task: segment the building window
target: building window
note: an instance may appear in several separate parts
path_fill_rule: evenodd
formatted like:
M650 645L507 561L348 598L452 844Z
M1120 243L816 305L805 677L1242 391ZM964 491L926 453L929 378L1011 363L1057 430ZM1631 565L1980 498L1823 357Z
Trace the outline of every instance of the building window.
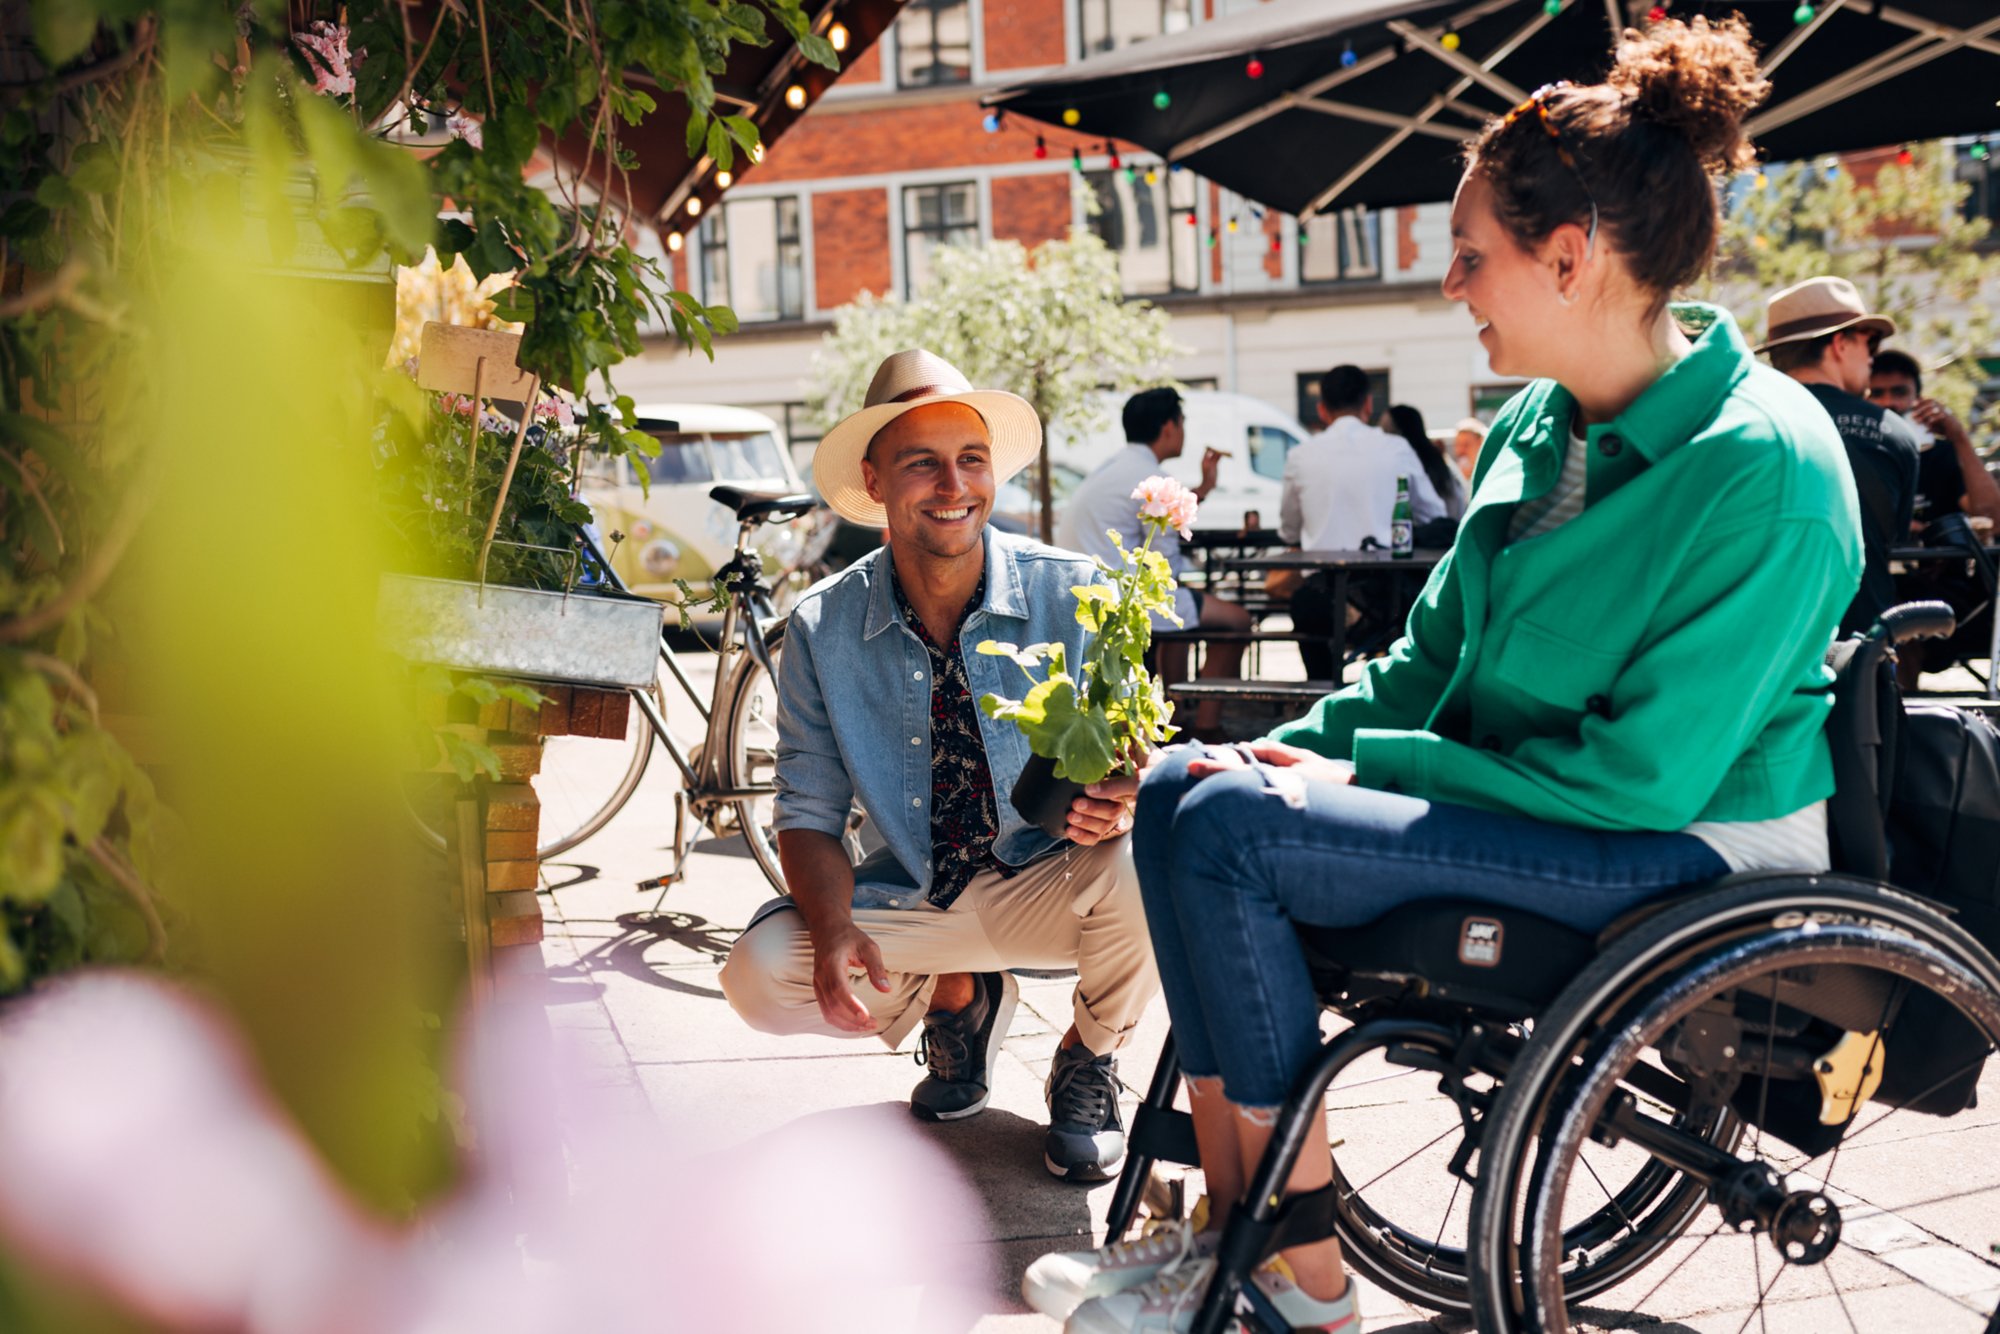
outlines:
M1380 214L1368 210L1356 208L1317 215L1306 224L1307 239L1301 253L1301 280L1308 283L1380 280L1382 273L1380 250Z
M972 181L935 185L909 186L903 192L905 296L916 294L932 272L932 252L942 246L976 246L979 241L977 186Z
M896 20L897 83L904 88L962 84L971 81L971 0L909 0Z
M1317 432L1324 427L1319 414L1319 383L1322 372L1299 372L1296 377L1298 414L1300 422L1310 432ZM1374 409L1378 418L1391 406L1390 389L1390 372L1386 369L1367 371Z
M794 196L775 199L733 201L708 213L700 225L702 297L705 304L730 306L742 324L803 318L804 312L804 285L799 201Z
M1076 0L1081 59L1150 37L1182 31L1191 26L1193 21L1193 0Z
M1092 194L1087 225L1118 256L1124 292L1136 294L1197 290L1200 243L1196 221L1197 177L1190 171L1155 170L1153 184L1147 184L1147 174L1134 169L1085 173Z

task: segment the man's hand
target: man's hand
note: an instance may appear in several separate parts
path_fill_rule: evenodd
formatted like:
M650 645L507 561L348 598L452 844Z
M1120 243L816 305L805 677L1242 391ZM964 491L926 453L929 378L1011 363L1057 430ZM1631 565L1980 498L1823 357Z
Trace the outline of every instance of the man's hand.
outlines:
M1073 799L1065 835L1078 846L1090 846L1125 834L1131 829L1139 779L1133 775L1121 775L1088 785L1084 795Z
M1956 446L1963 441L1969 444L1969 435L1961 422L1941 404L1933 399L1925 398L1918 401L1909 412L1909 419Z
M1354 766L1348 761L1328 758L1308 750L1268 740L1249 743L1249 749L1260 762L1286 770L1303 779L1350 785L1354 780ZM1191 762L1188 769L1189 775L1198 779L1249 766L1236 750L1213 750L1206 756Z
M829 933L825 939L814 936L813 988L822 1014L831 1025L845 1031L865 1034L877 1031L875 1019L849 986L851 974L864 970L877 990L887 993L891 987L877 944L851 921Z
M1200 482L1194 489L1197 499L1205 499L1218 483L1219 463L1225 456L1223 452L1212 447L1204 448L1200 466Z

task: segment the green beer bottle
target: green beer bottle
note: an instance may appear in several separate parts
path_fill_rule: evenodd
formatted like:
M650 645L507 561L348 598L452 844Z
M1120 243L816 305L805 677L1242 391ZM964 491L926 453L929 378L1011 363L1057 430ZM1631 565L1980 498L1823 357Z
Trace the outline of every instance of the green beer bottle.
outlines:
M1398 477L1396 501L1392 512L1391 531L1391 559L1403 560L1413 558L1414 544L1411 499L1411 478L1406 475Z

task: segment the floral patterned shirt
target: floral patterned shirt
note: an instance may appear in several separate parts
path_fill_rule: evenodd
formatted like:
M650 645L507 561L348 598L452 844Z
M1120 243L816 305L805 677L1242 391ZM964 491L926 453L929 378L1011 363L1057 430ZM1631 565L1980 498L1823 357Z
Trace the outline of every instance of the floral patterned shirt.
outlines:
M948 645L936 644L907 599L891 566L891 581L900 615L928 652L931 664L931 716L932 790L930 808L932 871L927 900L939 908L949 908L975 874L990 868L1006 869L993 860L992 847L998 828L993 784L956 628ZM985 599L986 581L984 575L957 620L961 626L967 613Z

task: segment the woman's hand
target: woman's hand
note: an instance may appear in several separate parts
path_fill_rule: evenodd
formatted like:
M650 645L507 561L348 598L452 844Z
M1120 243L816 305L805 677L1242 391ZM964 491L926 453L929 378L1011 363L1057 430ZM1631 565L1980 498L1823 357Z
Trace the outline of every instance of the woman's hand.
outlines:
M1298 778L1340 784L1351 784L1354 780L1354 766L1348 761L1328 758L1306 749L1268 740L1248 743L1248 748L1259 762L1285 769ZM1189 763L1188 772L1192 777L1203 778L1228 771L1249 767L1237 749L1212 749L1208 755Z

